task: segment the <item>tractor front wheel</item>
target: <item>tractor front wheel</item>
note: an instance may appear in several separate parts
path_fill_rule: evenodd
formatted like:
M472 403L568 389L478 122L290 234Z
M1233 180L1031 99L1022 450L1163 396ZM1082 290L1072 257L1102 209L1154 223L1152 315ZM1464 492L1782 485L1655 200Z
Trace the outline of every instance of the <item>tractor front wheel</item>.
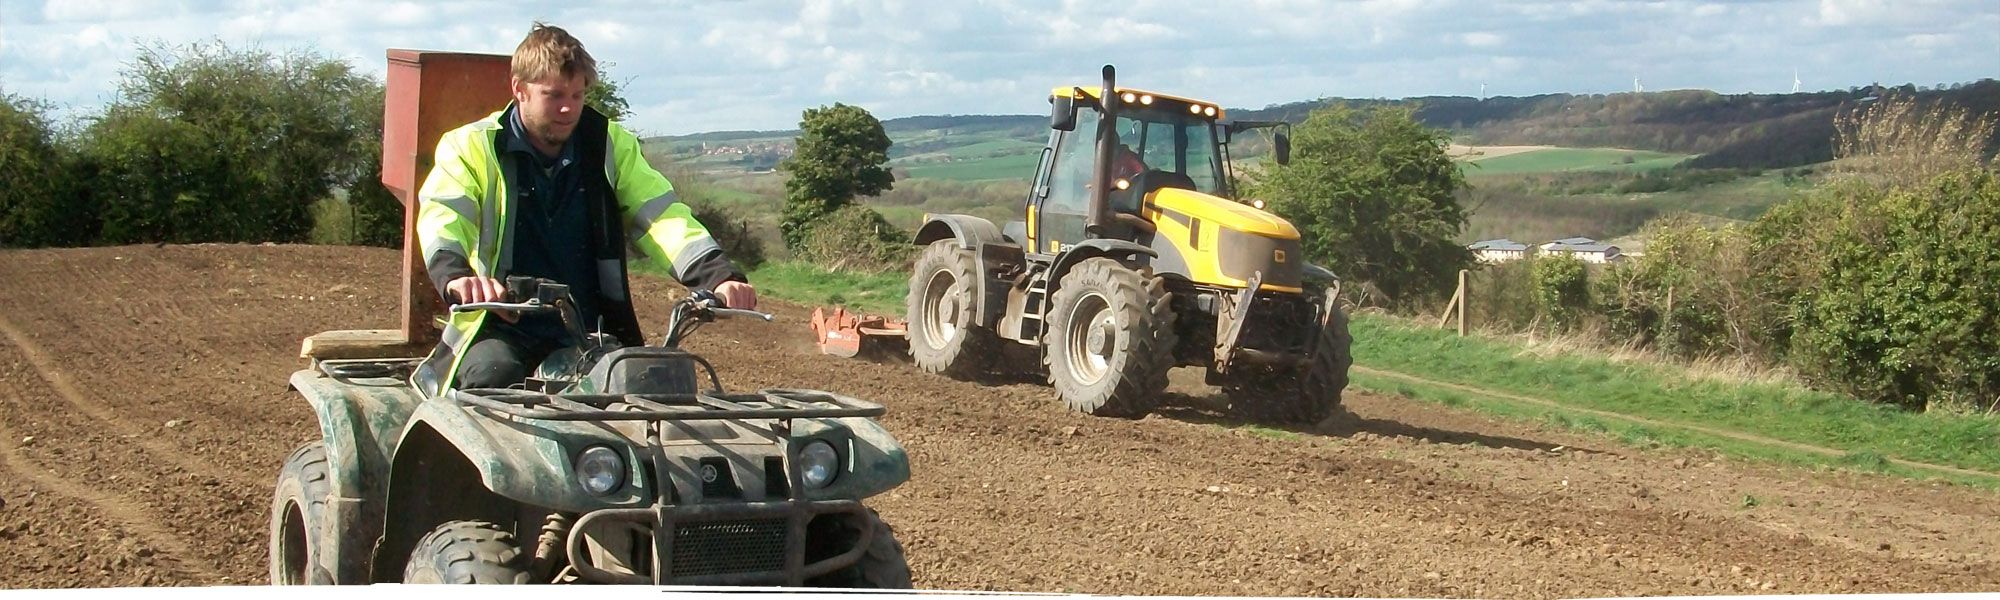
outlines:
M1176 342L1173 313L1163 280L1125 266L1110 258L1090 258L1079 263L1063 276L1053 299L1045 357L1051 382L1070 409L1098 416L1137 417L1148 412L1156 396L1165 389Z

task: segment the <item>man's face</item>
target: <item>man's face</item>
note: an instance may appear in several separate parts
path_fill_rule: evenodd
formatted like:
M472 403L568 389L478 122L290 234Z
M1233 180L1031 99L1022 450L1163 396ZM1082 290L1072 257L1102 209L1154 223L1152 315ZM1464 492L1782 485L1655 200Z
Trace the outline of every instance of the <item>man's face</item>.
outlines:
M569 78L552 77L536 82L526 82L516 78L512 80L512 89L523 123L538 146L559 147L568 140L579 120L587 88L585 77L580 74Z

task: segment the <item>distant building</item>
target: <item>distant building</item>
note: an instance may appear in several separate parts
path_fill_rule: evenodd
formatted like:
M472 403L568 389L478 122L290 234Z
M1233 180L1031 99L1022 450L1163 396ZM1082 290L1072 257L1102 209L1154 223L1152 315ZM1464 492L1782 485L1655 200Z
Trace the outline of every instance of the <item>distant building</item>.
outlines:
M1526 244L1502 238L1500 239L1479 241L1468 246L1479 261L1486 263L1495 263L1506 262L1526 258L1529 248Z
M1595 263L1609 263L1624 259L1618 246L1600 243L1589 238L1572 237L1552 241L1539 245L1540 252L1544 254L1568 254L1586 262Z

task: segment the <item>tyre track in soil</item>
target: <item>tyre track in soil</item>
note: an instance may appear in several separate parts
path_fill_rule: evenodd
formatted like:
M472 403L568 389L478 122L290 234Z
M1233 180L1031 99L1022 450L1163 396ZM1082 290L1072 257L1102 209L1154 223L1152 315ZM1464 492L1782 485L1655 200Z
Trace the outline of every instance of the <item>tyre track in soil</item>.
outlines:
M909 545L921 585L959 588L1147 594L1554 596L1690 593L1996 589L2000 574L1988 557L1940 556L1898 561L1796 533L1784 533L1700 513L1598 506L1562 489L1517 490L1477 477L1454 476L1422 462L1376 458L1380 443L1356 443L1307 430L1305 443L1257 439L1204 426L1201 419L1228 421L1203 398L1178 395L1160 411L1190 419L1094 420L1065 412L1042 385L960 382L922 374L900 361L884 364L819 356L804 338L800 308L777 305L779 324L724 322L690 343L723 370L725 384L741 387L817 387L876 400L891 407L883 421L909 446L916 478L881 501L883 511L917 536ZM1469 437L1517 453L1558 445L1475 433ZM1600 468L1646 472L1655 466L1596 464ZM997 547L993 540L1024 540Z
M183 577L188 581L220 581L224 576L193 559L197 555L182 537L158 526L162 520L150 510L127 498L97 491L86 485L77 484L25 457L17 441L21 439L4 421L0 421L0 470L22 477L33 486L91 505L118 523L124 529L131 531L167 553L167 557L175 563L169 573Z
M4 334L35 372L60 398L71 406L114 430L122 438L129 439L145 448L156 458L172 464L189 472L245 486L269 485L263 478L255 478L239 469L223 468L187 458L189 450L177 447L151 435L135 424L118 416L110 406L80 392L74 384L57 366L48 353L35 344L3 315L0 315L0 334Z

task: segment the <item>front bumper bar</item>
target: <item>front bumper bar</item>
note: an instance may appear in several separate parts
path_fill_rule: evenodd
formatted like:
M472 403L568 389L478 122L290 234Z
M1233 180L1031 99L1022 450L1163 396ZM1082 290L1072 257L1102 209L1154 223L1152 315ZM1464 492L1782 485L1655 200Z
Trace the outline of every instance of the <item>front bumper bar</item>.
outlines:
M644 508L606 509L586 513L579 518L569 534L566 550L570 563L583 579L596 583L635 585L770 585L803 586L805 581L857 563L879 530L879 519L856 500L786 501L681 506L660 504ZM691 553L716 550L701 546L698 527L750 523L768 524L782 520L782 568L676 575L677 541L694 547L680 548L681 557L692 558ZM653 533L651 575L609 572L591 564L585 533L616 523L648 527ZM859 521L861 531L853 547L839 554L806 564L808 526L816 516L847 513Z

